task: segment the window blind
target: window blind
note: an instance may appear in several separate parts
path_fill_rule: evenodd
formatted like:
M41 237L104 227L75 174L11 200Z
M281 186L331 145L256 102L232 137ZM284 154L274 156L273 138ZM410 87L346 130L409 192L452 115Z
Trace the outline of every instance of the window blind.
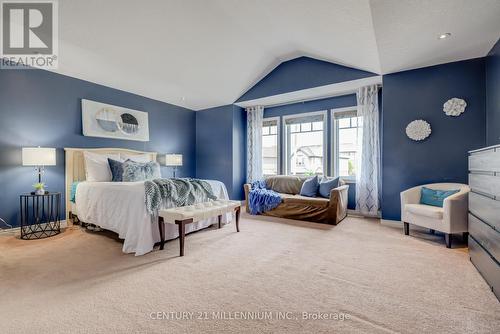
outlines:
M321 122L323 122L324 118L324 115L322 114L318 115L304 116L293 118L291 118L285 119L285 124L287 125L304 123Z
M268 120L264 119L263 122L263 127L272 126L277 126L277 121L276 119L272 120Z
M346 118L357 117L357 111L355 110L348 110L350 111L335 112L333 113L333 117L335 120L342 119Z

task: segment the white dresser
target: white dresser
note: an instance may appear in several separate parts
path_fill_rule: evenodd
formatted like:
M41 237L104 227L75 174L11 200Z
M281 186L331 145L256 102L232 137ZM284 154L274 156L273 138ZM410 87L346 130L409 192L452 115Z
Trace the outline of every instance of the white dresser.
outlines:
M496 296L500 299L500 145L497 145L469 152L469 185L471 189L469 196L469 219L468 223L469 235L469 250L470 258L472 262L492 289Z

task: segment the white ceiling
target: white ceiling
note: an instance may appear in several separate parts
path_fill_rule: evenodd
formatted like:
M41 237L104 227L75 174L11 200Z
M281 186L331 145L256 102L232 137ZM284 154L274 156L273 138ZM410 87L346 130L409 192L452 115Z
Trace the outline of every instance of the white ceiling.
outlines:
M500 36L500 0L213 0L73 0L59 2L59 68L57 72L196 110L233 103L238 97L281 62L304 55L381 74L453 61L485 56ZM438 41L437 36L444 32L452 32L452 37Z

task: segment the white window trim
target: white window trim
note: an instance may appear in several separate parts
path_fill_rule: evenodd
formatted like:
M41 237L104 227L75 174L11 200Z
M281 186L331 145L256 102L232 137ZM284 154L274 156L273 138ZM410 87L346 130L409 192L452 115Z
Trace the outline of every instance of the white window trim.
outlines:
M323 115L323 163L323 175L326 176L328 175L327 165L328 166L327 146L328 135L327 118L327 114L328 110L323 110L319 111L309 112L287 115L283 116L282 128L283 138L283 146L282 159L284 167L282 171L284 175L288 175L288 165L287 156L288 146L288 142L287 138L288 134L286 130L286 120L301 117L320 115Z
M357 106L350 106L352 107L336 108L330 110L331 128L331 134L332 132L331 140L332 138L331 147L331 156L332 162L331 166L332 166L331 174L335 177L339 176L339 169L337 157L338 153L338 134L336 121L334 117L334 113L340 112L355 111L357 112ZM355 183L355 177L350 177L342 176L342 180L348 183Z
M281 157L281 119L280 115L275 117L271 117L263 118L263 121L276 121L277 123L277 130L276 128L277 134L277 175L281 175L281 161L280 163ZM263 175L266 176L272 176L270 175Z

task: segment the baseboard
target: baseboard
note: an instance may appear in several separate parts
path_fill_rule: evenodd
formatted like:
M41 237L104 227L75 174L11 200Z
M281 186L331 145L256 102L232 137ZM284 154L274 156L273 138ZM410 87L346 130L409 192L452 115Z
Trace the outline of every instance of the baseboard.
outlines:
M392 227L402 228L403 226L402 222L397 220L381 219L380 221L382 225L384 225Z
M14 228L6 229L0 229L0 235L7 234L20 234L20 227L12 227ZM61 229L67 228L68 226L67 222L66 220L62 220L61 219L60 224Z
M379 219L381 218L381 214L380 211L378 212L376 216L368 216L364 215L360 212L356 210L348 209L347 212L348 215L357 217L370 218L374 218Z

